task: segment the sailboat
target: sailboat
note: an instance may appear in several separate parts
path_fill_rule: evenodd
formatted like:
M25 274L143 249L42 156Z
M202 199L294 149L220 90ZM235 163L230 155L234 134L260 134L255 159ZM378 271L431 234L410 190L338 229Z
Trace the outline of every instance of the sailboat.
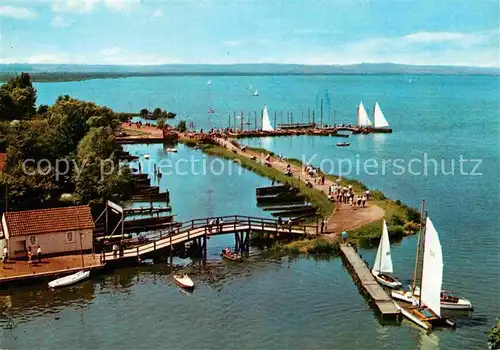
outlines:
M253 96L259 96L258 92L257 88L253 94Z
M390 250L390 244L387 226L385 220L383 220L383 230L372 271L372 273L376 280L381 284L390 288L397 288L401 287L401 283L397 279L390 275L393 273L393 268Z
M207 83L207 85L211 85L212 84L211 80L208 80Z
M274 129L270 121L267 109L267 107L265 104L264 109L262 115L262 130L265 131L274 131Z
M443 270L443 264L442 251L438 233L429 217L427 217L425 223L425 229L423 241L422 267L421 274L421 292L418 300L414 300L412 306L407 306L397 305L404 316L421 327L427 330L431 330L437 326L450 326L454 327L455 323L449 319L441 316L441 308L440 297L442 284ZM417 255L415 271L417 271L419 259ZM417 245L417 254L420 249L420 239Z
M357 114L357 126L360 127L371 127L372 125L365 108L362 102L359 103Z
M390 133L392 133L392 129L389 126L389 124L386 119L377 101L374 107L374 125L370 129L371 132Z

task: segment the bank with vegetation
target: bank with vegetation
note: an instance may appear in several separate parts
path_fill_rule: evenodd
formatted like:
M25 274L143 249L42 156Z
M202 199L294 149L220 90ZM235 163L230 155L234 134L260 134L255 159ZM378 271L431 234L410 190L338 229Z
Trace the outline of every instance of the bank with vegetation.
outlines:
M311 217L310 222L317 222L318 218L328 218L335 213L335 204L328 199L325 193L317 189L307 187L303 181L297 178L287 176L280 170L261 163L246 156L232 151L213 142L209 139L201 140L196 140L188 138L179 139L188 146L200 148L209 155L220 157L237 162L241 166L251 171L280 183L285 184L298 188L300 193L304 195L311 204L318 208L317 217ZM400 202L388 198L380 191L372 190L370 194L370 203L384 209L384 217L387 222L390 238L394 241L400 240L405 236L415 234L420 228L421 215L419 211ZM275 243L272 249L293 254L311 254L320 255L328 253L335 255L338 251L338 239L334 237L307 237L299 241L277 243L279 240L274 239ZM366 246L367 245L377 245L382 232L382 220L377 220L348 232L349 241L354 244ZM320 172L319 176L323 175L333 182L339 182L346 186L351 185L355 193L360 193L368 189L365 185L356 180L343 178L333 175ZM273 152L260 148L246 147L247 151L265 155L274 156ZM286 157L285 161L301 169L306 166L300 160ZM268 248L272 246L268 240Z

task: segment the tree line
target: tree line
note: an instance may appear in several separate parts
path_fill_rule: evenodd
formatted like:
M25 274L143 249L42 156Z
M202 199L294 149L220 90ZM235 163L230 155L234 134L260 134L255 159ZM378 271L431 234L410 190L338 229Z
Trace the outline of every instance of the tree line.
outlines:
M128 168L123 168L104 160L113 159L113 153L122 148L115 140L114 129L120 125L122 117L109 108L73 98L67 95L58 97L53 106L41 105L36 107L37 92L33 85L29 74L21 73L0 86L0 151L7 154L4 170L0 175L0 192L5 199L0 205L5 211L5 204L11 210L42 208L58 206L68 202L75 204L89 204L107 199L116 200L124 199L130 195L133 187L133 180ZM55 164L64 165L65 168L56 169Z

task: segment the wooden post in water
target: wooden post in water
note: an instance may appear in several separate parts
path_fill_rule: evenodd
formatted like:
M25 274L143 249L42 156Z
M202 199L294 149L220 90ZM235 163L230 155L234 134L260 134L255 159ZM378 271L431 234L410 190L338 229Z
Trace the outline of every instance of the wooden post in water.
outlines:
M248 121L247 128L249 132L251 129L251 113L249 110L248 115Z
M277 113L278 112L274 111L274 128L277 128Z
M254 129L257 130L257 115L255 110L254 113Z
M236 125L237 125L236 122L236 113L237 112L233 111L233 124L235 129L237 128Z
M293 124L293 112L290 112L290 119L291 123L289 124Z
M244 115L243 111L242 110L240 117L240 131L243 132Z
M315 112L313 109L312 114L312 123L314 126L315 128Z
M312 124L310 122L310 108L308 108L308 125Z

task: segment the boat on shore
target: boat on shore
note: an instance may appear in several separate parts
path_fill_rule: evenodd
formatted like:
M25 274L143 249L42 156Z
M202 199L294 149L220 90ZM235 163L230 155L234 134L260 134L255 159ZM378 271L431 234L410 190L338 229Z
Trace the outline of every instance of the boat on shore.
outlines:
M178 150L175 148L167 148L166 150L167 152L176 153Z
M418 299L414 299L411 306L396 304L404 316L421 327L427 330L431 330L437 327L455 327L455 323L450 319L441 315L441 306L440 297L442 285L443 269L443 265L442 250L438 234L428 216L425 221L425 229L423 239L423 250L421 262L421 292ZM414 283L416 283L416 273L419 264L420 238L419 234L417 246L416 266L414 276Z
M87 271L83 270L73 274L69 275L52 281L48 283L48 287L51 288L58 288L72 285L80 282L90 277L90 271Z
M339 147L346 147L350 146L350 143L346 142L339 142L341 143L337 143L336 146Z
M183 273L185 274L174 274L173 277L175 284L181 288L185 289L190 290L194 289L194 283L190 277L187 274Z
M234 252L227 248L223 250L222 251L220 255L225 259L235 262L242 262L243 260L242 255L238 253Z
M383 230L373 267L371 271L373 275L379 284L386 286L390 288L400 288L402 283L392 276L393 271L393 267L391 255L390 250L390 243L387 226L385 220L383 220Z

